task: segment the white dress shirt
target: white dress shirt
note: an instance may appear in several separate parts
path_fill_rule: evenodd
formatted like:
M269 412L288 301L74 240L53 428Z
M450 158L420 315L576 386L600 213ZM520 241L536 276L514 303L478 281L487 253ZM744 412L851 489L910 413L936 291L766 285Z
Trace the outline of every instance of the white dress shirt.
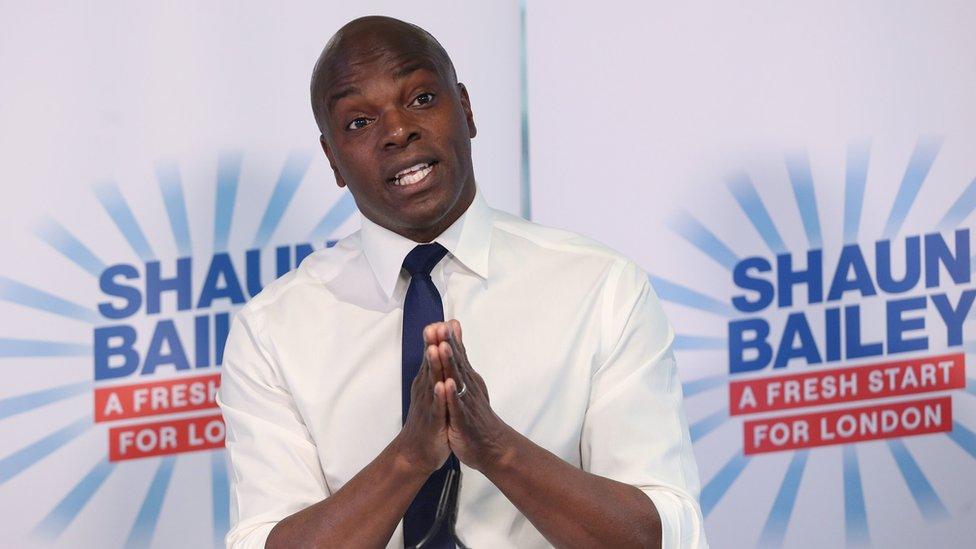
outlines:
M432 271L432 278L442 296L445 318L460 320L470 362L486 381L493 410L511 427L575 467L638 487L653 501L662 520L664 547L706 547L698 499L699 485L672 349L673 332L643 271L630 260L592 241L569 232L543 227L487 206L479 193L463 216L435 240L450 252ZM227 546L260 548L276 522L333 494L377 456L401 430L401 352L402 304L410 280L400 263L416 244L363 218L361 229L330 248L314 252L296 269L269 285L236 314L226 345L218 400L227 426L226 444L231 464L231 525ZM484 475L463 465L457 532L464 544L477 549L504 547L550 547L549 543ZM402 521L388 547L403 547Z

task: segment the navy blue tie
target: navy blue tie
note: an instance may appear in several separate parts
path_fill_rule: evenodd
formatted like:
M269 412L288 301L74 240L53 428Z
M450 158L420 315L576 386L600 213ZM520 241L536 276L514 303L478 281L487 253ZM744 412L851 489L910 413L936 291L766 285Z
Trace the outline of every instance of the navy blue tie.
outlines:
M423 330L428 324L445 320L441 297L430 276L431 269L446 255L447 250L438 243L417 245L404 259L403 266L411 276L403 307L402 356L402 422L406 420L410 404L410 392L412 383L420 368L424 351ZM413 500L405 514L403 522L404 543L407 548L413 546L423 538L434 523L436 510L448 471L460 468L456 458L452 453L442 466L430 476ZM446 519L434 537L424 544L424 548L455 548Z

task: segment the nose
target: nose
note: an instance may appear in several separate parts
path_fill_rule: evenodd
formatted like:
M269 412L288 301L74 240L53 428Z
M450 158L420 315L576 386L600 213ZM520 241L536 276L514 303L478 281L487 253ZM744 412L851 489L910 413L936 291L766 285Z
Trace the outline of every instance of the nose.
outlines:
M405 113L398 109L391 109L384 114L385 130L383 141L383 149L388 150L406 147L409 143L421 138L420 129L409 113Z

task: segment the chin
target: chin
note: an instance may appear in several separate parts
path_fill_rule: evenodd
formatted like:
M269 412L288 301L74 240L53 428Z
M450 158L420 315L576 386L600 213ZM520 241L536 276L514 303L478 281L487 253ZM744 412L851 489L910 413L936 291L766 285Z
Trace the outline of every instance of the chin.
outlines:
M402 208L395 211L402 217L409 218L413 224L425 225L429 226L434 224L449 213L459 199L458 193L453 190L449 192L444 189L431 189L431 192L427 192L422 195L417 196Z
M415 212L407 218L400 218L405 227L413 231L423 231L434 228L449 212L445 209L436 209L428 211Z

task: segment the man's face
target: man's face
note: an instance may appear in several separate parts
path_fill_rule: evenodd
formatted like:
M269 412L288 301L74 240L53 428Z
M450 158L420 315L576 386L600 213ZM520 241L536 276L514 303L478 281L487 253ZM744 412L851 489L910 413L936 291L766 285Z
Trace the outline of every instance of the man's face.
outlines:
M339 185L349 187L362 214L383 227L418 241L431 241L466 209L474 195L475 186L470 153L470 139L477 134L467 93L462 84L453 84L432 60L420 54L400 54L385 52L381 54L352 54L340 64L322 100L327 101L327 128L322 143Z

